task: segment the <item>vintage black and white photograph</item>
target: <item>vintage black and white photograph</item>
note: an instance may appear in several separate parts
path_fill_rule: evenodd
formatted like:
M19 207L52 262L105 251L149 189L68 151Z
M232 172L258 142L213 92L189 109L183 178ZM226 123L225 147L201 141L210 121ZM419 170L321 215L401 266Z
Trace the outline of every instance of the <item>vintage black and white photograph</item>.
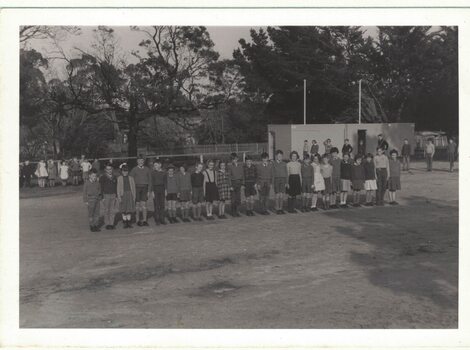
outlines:
M459 58L457 25L312 26L184 26L176 25L20 25L19 30L19 328L262 329L458 329L459 243Z

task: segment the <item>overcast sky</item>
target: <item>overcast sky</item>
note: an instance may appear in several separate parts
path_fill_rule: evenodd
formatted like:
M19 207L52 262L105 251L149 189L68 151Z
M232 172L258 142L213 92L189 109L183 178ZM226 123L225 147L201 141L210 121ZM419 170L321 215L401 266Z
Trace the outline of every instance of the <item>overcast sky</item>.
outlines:
M215 49L220 55L221 59L228 59L232 58L233 50L239 47L238 41L242 38L250 41L250 28L258 29L261 27L233 26L228 26L224 27L220 26L215 27L207 27L209 33L215 45ZM128 57L132 62L133 58L130 54L131 51L139 49L138 43L145 37L142 33L130 30L129 26L123 26L119 27L111 27L114 29L116 38L119 40L119 45L122 49L122 51L128 53ZM87 27L81 27L81 35L72 36L68 36L66 40L62 41L61 45L66 53L71 56L78 54L74 48L80 48L81 50L88 51L90 43L93 39L93 30L97 27ZM52 44L46 40L31 40L28 45L36 50L46 54L54 50ZM362 27L365 31L365 35L369 35L374 36L376 32L376 27ZM52 67L57 71L61 70L61 62L53 62Z

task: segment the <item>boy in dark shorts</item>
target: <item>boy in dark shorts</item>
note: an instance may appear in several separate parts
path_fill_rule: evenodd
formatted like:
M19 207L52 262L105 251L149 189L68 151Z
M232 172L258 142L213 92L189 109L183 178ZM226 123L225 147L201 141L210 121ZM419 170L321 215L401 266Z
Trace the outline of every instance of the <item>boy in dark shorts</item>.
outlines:
M178 194L179 186L179 178L175 174L175 169L173 165L169 165L166 179L165 194L168 205L168 214L170 223L178 223L176 216L176 203L178 199L179 193Z
M273 170L272 164L269 161L269 154L265 152L261 154L262 163L257 166L257 184L256 184L259 195L260 205L260 213L263 215L270 215L267 209L270 190L272 182Z
M246 216L254 216L254 203L256 192L257 169L253 164L251 156L246 156L246 164L244 168L244 176L245 196L247 205L246 212Z
M341 158L338 156L339 152L338 148L334 147L330 151L331 156L330 159L330 163L332 166L331 185L332 193L330 199L330 208L338 209L336 202L337 194L341 192L341 181L340 174L341 162Z
M195 172L191 174L192 197L193 207L193 219L196 221L202 221L201 215L201 211L202 211L201 207L204 202L204 176L202 172L203 168L203 164L199 162L196 166Z
M273 163L273 180L275 196L275 208L277 214L285 214L283 207L284 194L285 194L288 181L287 164L283 160L283 150L276 150L276 159Z
M143 165L145 161L143 156L139 156L137 160L138 165L131 170L130 175L134 178L136 189L136 220L138 226L148 226L147 219L147 202L151 192L152 184L151 172L149 168ZM140 219L140 211L142 214L142 222Z

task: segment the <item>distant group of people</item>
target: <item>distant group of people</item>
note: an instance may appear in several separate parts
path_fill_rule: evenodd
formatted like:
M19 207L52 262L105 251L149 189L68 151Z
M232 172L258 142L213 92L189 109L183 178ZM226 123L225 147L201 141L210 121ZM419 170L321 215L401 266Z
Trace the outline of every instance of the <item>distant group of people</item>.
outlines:
M84 155L79 159L75 157L69 160L65 160L55 161L52 159L47 160L47 162L43 159L36 164L32 164L29 160L20 163L19 168L19 182L20 188L25 187L32 187L31 181L35 176L38 182L38 186L42 188L49 187L55 187L59 183L63 186L70 184L77 186L87 181L91 169L96 169L99 173L100 169L100 162L97 158L92 161L86 159Z

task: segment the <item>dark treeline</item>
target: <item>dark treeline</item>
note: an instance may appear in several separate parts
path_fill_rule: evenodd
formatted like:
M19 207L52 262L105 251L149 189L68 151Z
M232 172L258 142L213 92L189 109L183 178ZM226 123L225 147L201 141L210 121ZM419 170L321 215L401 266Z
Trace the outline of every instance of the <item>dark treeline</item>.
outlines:
M45 146L57 158L85 153L91 156L107 155L107 144L123 133L128 134L128 154L135 156L139 146L165 147L169 144L182 144L188 134L194 136L199 143L261 142L266 140L266 124L271 123L303 123L303 79L307 81L307 123L356 122L358 117L358 81L362 81L362 117L364 122L415 122L417 130L443 130L455 136L458 132L458 33L456 27L378 27L378 35L374 38L365 36L361 27L275 27L251 31L251 42L240 39L240 48L234 51L232 60L221 60L205 27L132 27L128 30L139 31L144 39L139 43L140 51L123 54L112 28L97 27L88 50L75 50L72 58L60 48L60 40L71 35L79 35L81 28L27 26L20 29L20 98L21 148L24 157L38 157ZM35 51L27 43L33 39L51 40L56 48L53 54ZM54 60L64 61L64 71L59 74L49 74Z

